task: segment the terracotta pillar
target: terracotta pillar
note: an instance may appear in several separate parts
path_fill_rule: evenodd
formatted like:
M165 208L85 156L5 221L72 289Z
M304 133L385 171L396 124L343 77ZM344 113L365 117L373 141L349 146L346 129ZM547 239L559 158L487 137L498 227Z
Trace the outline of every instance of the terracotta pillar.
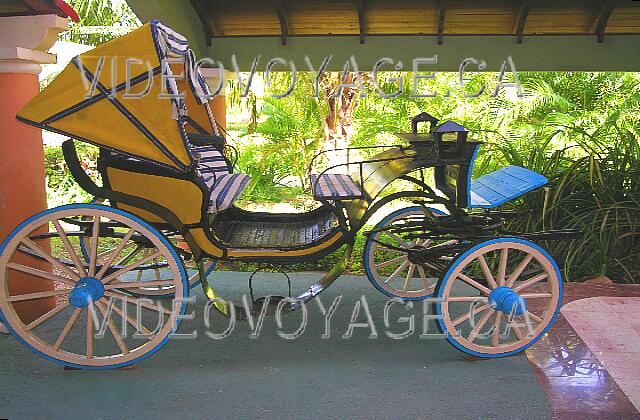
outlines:
M55 43L58 33L68 28L67 20L55 15L0 17L0 128L0 241L4 240L9 233L21 222L30 216L47 208L45 184L44 157L41 131L18 122L15 118L16 113L33 97L39 93L39 84L38 75L41 70L41 64L55 63L55 56L45 52ZM33 278L23 273L10 272L9 283L12 294L30 293L43 290L49 283ZM34 319L52 307L56 301L52 298L25 302L18 309L23 320Z

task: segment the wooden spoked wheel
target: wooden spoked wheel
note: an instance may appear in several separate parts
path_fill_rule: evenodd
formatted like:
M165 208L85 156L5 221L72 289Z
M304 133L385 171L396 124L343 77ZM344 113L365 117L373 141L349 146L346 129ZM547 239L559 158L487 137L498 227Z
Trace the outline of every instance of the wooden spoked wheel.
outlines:
M185 269L179 256L165 237L144 221L121 210L94 204L75 204L47 210L28 219L15 229L0 247L0 317L12 333L29 349L50 360L66 366L88 369L106 369L130 365L152 354L165 344L180 321L176 316L185 312L189 288ZM155 261L171 272L170 278L163 280L127 282L120 280L126 275ZM55 296L55 307L35 319L23 319L15 306ZM181 300L154 300L132 296L126 291L151 286L170 287ZM24 274L42 282L44 291L15 294L15 284ZM144 243L147 255L126 259L127 263L121 263L132 244ZM89 235L89 262L85 263L81 253L79 237ZM97 257L105 247L115 247L108 257L101 260ZM90 223L90 229L82 229L77 225L80 220ZM100 237L105 228L111 230L108 237Z
M425 248L447 245L446 241L434 241L430 239L410 239L401 234L393 233L383 228L395 224L399 226L404 222L424 216L423 208L416 206L395 211L378 223L374 228L375 233L368 237L364 249L364 267L368 278L377 289L388 296L408 300L418 300L432 296L436 285L441 275L441 267L448 265L452 257L443 256L437 265L429 261L411 262L406 252L384 246L388 244L395 248L413 249L418 247ZM429 209L435 216L444 214L436 209Z
M166 263L164 263L157 258L154 258L145 266L119 277L119 280L123 282L140 282L144 281L156 284L170 278L171 272ZM141 296L147 296L157 298L168 298L174 296L173 285L163 286L155 286L152 285L135 288L129 288L127 292L134 295ZM141 244L131 243L125 249L125 256L121 263L125 264L138 258L147 258L152 251ZM185 262L190 288L197 286L201 281L197 263L192 259ZM106 249L101 251L97 256L99 264L108 260L111 254L115 250L115 246L111 246ZM80 243L82 254L86 261L89 261L88 243L89 238L85 236L80 236ZM216 264L216 260L206 260L204 263L204 271L206 278L215 270Z
M517 238L500 238L484 242L472 247L455 259L437 286L436 296L439 300L434 304L440 328L447 336L448 341L462 351L475 356L487 358L508 356L522 351L537 341L550 328L560 308L562 297L562 283L560 271L552 258L540 247L528 241Z
M169 279L171 275L171 271L167 266L157 259L153 259L150 263L124 275L120 276L119 280L125 282L140 282L144 281L156 283ZM129 288L127 292L134 295L141 296L147 296L157 298L164 297L168 298L174 296L173 286L152 286L154 285L135 288ZM142 244L138 243L131 243L123 250L125 255L120 263L125 264L140 257L145 258L150 255L151 251ZM201 281L197 263L192 259L185 262L189 281L190 288L197 286ZM79 236L80 249L84 258L85 262L89 263L89 253L90 245L88 236ZM99 249L98 264L108 260L111 254L115 249L115 243L110 246L107 242L103 249ZM207 278L215 269L216 265L216 260L206 260L204 263L204 274ZM174 245L179 246L182 241L182 237L178 236L170 239Z

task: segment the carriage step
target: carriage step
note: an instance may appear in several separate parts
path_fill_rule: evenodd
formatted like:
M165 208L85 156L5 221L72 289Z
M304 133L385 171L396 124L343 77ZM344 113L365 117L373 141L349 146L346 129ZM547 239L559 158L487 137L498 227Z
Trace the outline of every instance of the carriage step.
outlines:
M311 184L314 198L317 200L350 200L363 197L362 189L358 186L351 176L344 174L311 174Z

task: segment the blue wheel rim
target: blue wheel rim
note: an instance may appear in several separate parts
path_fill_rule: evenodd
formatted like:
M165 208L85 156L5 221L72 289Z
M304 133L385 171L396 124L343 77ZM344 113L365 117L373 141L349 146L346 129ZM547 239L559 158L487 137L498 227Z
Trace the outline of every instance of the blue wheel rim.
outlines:
M529 246L542 254L546 259L550 261L557 277L558 285L558 303L548 324L540 333L530 341L513 350L501 353L483 353L466 347L449 334L446 335L447 341L459 350L475 357L482 358L494 358L507 357L521 352L532 346L543 336L544 336L554 323L559 313L562 304L563 286L561 272L555 260L550 256L548 252L536 244L520 238L512 237L506 237L485 241L470 248L456 258L452 263L446 273L438 284L436 290L435 297L437 300L435 303L435 312L437 317L437 324L441 332L445 333L447 329L443 319L441 303L446 282L451 281L452 274L455 270L468 255L485 246L497 243L510 242L520 243Z
M71 209L89 209L100 210L126 217L141 225L158 238L166 247L169 251L172 257L177 261L183 286L183 301L180 308L179 315L185 315L187 304L186 300L189 293L189 287L187 274L184 265L168 240L160 233L148 223L136 216L124 211L107 206L95 204L71 204L61 206L43 211L36 214L27 219L15 228L2 243L0 246L0 256L4 253L6 248L13 237L20 233L24 227L36 220L53 213ZM119 368L131 365L139 362L154 354L167 344L171 337L170 333L153 348L140 356L128 361L110 365L92 366L73 363L53 357L37 349L25 340L17 333L6 319L0 308L0 320L7 328L11 334L15 337L27 348L34 353L47 360L66 367L88 370L105 370ZM176 332L182 321L182 317L177 317L175 324Z

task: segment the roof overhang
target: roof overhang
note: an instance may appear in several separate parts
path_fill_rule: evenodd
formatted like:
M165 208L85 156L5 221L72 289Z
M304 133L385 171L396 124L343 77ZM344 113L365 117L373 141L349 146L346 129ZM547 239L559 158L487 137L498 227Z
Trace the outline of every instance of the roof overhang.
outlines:
M360 70L371 70L379 59L388 58L402 63L402 70L412 70L413 59L437 56L437 63L419 66L426 71L457 71L462 61L470 57L486 62L486 70L497 70L510 55L517 70L546 71L640 71L640 1L624 0L441 0L340 0L237 0L233 1L213 0L127 0L141 20L159 19L189 38L199 57L208 57L222 62L227 69L233 69L231 58L234 54L240 71L250 71L256 56L261 56L258 68L263 70L271 58L291 59L299 70L308 70L304 57L308 56L316 69L327 55L332 57L327 70L342 70L353 55ZM275 65L272 70L288 70L287 66ZM380 68L391 70L393 65Z

